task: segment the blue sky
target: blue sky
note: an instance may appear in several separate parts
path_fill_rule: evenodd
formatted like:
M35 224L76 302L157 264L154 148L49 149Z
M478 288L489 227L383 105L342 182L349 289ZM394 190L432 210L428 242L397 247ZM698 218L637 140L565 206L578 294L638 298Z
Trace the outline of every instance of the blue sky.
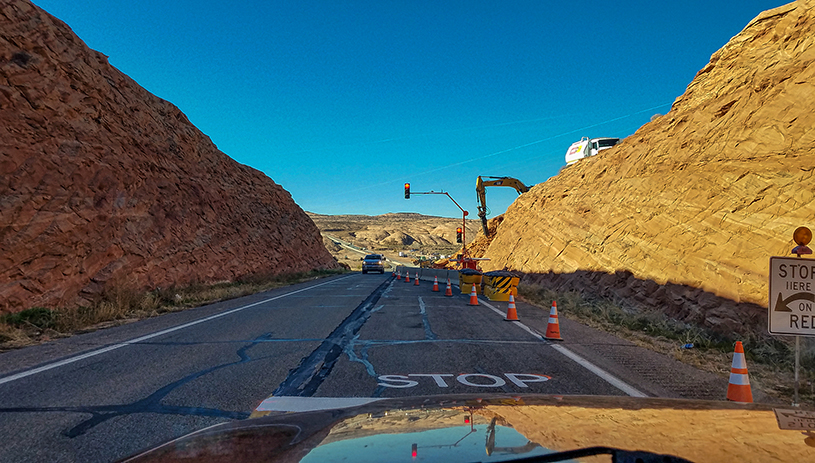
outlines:
M475 180L477 175L517 177L528 185L543 182L560 171L568 145L582 137L627 137L657 113L664 114L712 54L762 11L785 3L770 1L640 1L618 2L580 1L373 1L55 0L33 0L36 4L68 24L90 47L109 56L109 62L156 95L176 104L226 155L262 171L286 189L304 210L327 214L378 214L403 211L460 218L457 207L442 196L403 197L403 183L410 182L414 191L446 190L476 218ZM492 188L486 192L492 216L503 212L517 195L512 189Z

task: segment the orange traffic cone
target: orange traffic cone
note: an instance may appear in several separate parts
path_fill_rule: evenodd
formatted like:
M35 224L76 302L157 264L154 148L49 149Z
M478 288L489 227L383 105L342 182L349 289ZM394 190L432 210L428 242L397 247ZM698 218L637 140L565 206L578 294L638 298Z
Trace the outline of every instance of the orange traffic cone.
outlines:
M434 282L432 291L435 292L439 292L438 280L437 276L434 276Z
M397 272L396 280L401 280L401 270Z
M556 301L553 301L549 317L546 333L544 336L545 339L552 340L557 340L561 341L563 340L560 335Z
M738 341L735 346L735 351L732 364L726 399L732 401L744 403L752 403L753 401L749 380L742 342Z
M505 320L508 321L519 321L517 314L516 306L515 305L514 296L510 293L508 306L507 313Z
M474 285L473 283L472 288L470 295L469 305L474 306L475 306L479 305L479 301L478 301L476 289L475 284Z
M415 281L414 285L417 286L419 285L419 276L417 271L415 274Z
M409 272L407 270L406 272L405 279L404 281L408 283L410 282Z
M453 294L452 293L451 282L448 276L446 289L445 294L445 296L450 296L450 298Z

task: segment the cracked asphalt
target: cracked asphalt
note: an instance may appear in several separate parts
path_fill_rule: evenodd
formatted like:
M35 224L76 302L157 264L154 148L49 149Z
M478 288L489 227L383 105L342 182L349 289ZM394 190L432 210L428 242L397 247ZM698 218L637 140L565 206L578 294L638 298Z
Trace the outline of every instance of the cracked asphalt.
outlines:
M639 395L723 399L728 380L692 368L609 335L561 318L561 332L566 340L556 349L532 333L545 331L548 312L520 303L517 309L523 325L502 320L506 302L485 302L478 306L467 306L468 297L456 291L452 298L431 290L431 283L407 284L388 275L349 274L310 282L0 354L0 461L113 461L213 424L248 417L268 396L335 397L390 397L483 392L610 395ZM598 370L629 387L623 388L597 373Z

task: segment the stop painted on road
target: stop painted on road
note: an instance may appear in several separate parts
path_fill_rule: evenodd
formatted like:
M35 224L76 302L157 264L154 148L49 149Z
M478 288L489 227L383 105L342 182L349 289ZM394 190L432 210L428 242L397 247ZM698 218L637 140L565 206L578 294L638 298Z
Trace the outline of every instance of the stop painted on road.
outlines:
M456 381L466 386L485 388L496 388L504 386L507 382L502 377L488 374L476 373L470 373L457 375L451 374L419 374L397 375L379 375L377 379L379 380L378 386L393 388L409 388L417 386L421 380L420 378L427 378L435 383L439 388L447 388L449 385L446 378L451 378L455 377ZM546 375L517 373L504 373L503 375L511 382L517 386L523 388L528 388L528 383L535 383L548 381L551 377Z

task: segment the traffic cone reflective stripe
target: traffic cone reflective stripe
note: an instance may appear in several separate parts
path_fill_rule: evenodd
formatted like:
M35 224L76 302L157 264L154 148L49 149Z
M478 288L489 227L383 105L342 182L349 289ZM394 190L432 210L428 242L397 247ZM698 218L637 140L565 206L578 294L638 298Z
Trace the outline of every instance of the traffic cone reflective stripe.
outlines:
M414 285L417 286L419 285L419 276L417 271L415 274L415 281Z
M432 290L434 292L439 292L438 280L437 276L434 276L434 282Z
M546 333L544 336L545 339L552 340L563 340L560 335L556 301L553 301L548 322Z
M517 314L516 306L515 305L514 296L510 293L508 306L507 313L505 320L508 321L519 321Z
M469 305L474 306L480 305L477 297L476 286L474 282L472 285L472 289L470 295Z
M746 364L742 342L738 341L736 343L727 393L727 399L732 401L744 403L752 403L753 401L748 372Z
M451 296L453 295L452 292L451 282L449 278L448 276L446 290L445 292L445 296Z

